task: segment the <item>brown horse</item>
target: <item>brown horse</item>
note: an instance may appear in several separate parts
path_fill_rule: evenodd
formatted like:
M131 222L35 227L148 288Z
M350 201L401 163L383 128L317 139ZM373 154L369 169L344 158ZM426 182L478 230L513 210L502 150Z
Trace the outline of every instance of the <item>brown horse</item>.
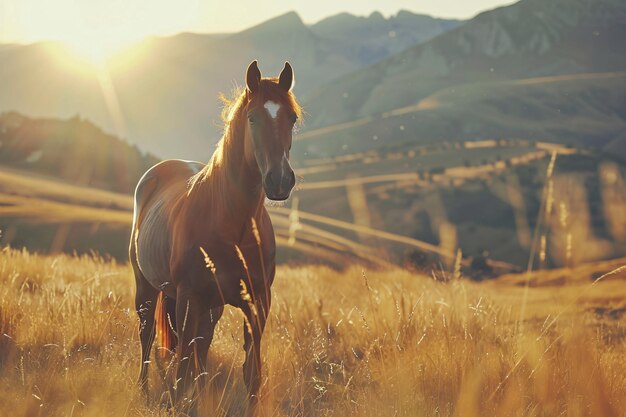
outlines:
M278 78L262 78L255 60L247 69L245 90L225 112L225 133L208 164L178 160L167 160L156 165L145 173L136 188L134 218L129 253L136 280L136 308L140 319L141 361L139 383L147 393L147 372L151 348L156 334L160 345L176 353L177 365L175 382L170 386L171 400L174 406L192 405L192 382L197 381L199 391L204 384L207 354L218 321L226 304L240 308L245 315L244 330L245 361L243 371L252 410L256 404L261 381L261 339L271 303L270 287L275 276L275 240L272 224L263 203L265 195L272 200L286 200L295 184L295 175L288 161L294 124L300 115L300 108L291 92L294 77L292 67L287 62Z

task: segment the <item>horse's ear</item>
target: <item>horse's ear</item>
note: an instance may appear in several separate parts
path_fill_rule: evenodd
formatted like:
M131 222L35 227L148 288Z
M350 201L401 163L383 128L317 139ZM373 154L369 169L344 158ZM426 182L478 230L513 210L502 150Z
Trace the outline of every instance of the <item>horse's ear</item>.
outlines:
M258 88L260 83L261 78L261 74L256 59L247 67L246 78L246 85L247 89L251 92L255 92Z
M289 62L285 62L284 67L279 76L279 86L283 88L286 91L290 91L293 85L294 76L293 70Z

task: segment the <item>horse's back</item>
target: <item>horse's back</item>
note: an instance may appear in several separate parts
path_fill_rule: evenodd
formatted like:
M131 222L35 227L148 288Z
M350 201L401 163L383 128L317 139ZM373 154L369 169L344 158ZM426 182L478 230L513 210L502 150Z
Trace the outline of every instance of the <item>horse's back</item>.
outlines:
M190 178L202 170L205 165L199 162L178 160L166 160L150 168L141 178L136 188L135 193L133 226L130 245L131 262L136 262L140 270L148 282L158 288L170 280L169 262L171 250L171 227L170 216L176 202L186 191Z
M180 183L180 181L186 181L192 176L196 174L204 168L205 164L199 162L173 159L174 160L165 160L156 164L146 171L139 181L136 187L134 196L135 200L135 217L137 215L144 203L148 201L155 191L159 189L162 190L166 185L174 183Z

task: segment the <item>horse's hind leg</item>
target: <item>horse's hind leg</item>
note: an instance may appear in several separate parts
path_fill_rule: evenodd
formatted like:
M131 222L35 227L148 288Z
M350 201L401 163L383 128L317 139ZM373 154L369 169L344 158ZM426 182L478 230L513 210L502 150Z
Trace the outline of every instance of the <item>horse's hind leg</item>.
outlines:
M141 345L141 362L138 383L142 388L147 397L148 393L147 375L151 349L155 336L155 312L159 291L150 285L141 272L138 267L135 260L131 256L136 283L136 291L135 302L136 310L140 320L139 327L139 334Z

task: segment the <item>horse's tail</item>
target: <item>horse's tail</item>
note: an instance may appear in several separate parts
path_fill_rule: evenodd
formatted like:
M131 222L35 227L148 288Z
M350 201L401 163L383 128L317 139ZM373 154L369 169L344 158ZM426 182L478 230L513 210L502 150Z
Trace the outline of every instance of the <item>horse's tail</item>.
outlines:
M176 300L166 296L163 292L160 292L158 296L155 314L156 328L157 355L162 359L166 357L169 352L174 353L177 342L177 337L175 332L176 324L175 309L176 311Z

